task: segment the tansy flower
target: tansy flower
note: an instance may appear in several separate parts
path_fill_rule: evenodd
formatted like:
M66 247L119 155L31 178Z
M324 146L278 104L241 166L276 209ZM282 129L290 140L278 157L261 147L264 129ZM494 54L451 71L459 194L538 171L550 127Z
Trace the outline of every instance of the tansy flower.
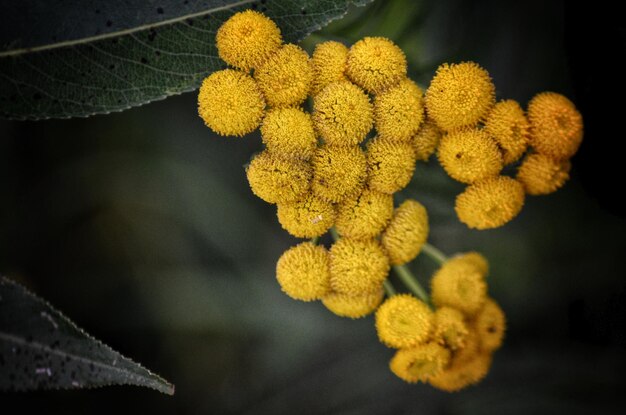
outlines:
M505 176L496 176L476 183L467 187L464 192L458 195L455 202L455 210L460 221L464 223L469 227L481 230L495 228L503 225L513 219L522 209L525 195L523 186L517 181Z
M433 313L425 303L408 294L400 294L388 298L378 309L376 313L376 328L380 341L389 347L398 348L405 348L414 346L425 342L430 336L433 324Z
M282 290L289 296L297 300L308 301L317 300L321 298L330 291L330 282L329 259L327 250L322 246L317 246L309 242L304 242L285 251L278 261L276 267L276 276Z
M436 272L431 280L431 292L433 303L438 307L442 307L446 306L458 309L468 316L472 316L478 312L485 302L487 293L487 286L482 275L474 269L461 265L457 262L446 261Z
M486 302L481 310L477 315L475 323L476 330L480 339L481 349L487 352L492 352L496 350L501 346L506 328L506 321L504 313L502 310L494 300L489 298Z
M513 100L505 100L495 104L487 117L485 124L485 130L498 144L502 152L504 164L507 165L516 161L523 155L527 148L529 137L529 123L524 114L523 110L517 102Z
M387 277L390 268L388 259L378 241L372 240L359 241L345 238L341 238L333 244L330 250L331 268L331 286L334 291L350 295L362 295L368 293L376 292L380 289L383 282Z
M257 83L248 75L237 70L228 69L214 72L205 79L200 88L198 98L198 113L208 127L220 135L229 135L242 136L255 130L259 125L264 114L265 102Z
M266 62L255 71L254 76L258 83L269 106L282 107L297 105L301 103L307 98L313 78L313 72L309 60L308 54L298 46L291 44L286 44L268 58Z
M377 94L397 83L406 76L407 70L407 65L406 58L402 50L390 40L382 37L366 37L354 44L349 50L348 55L346 73L349 78L355 83L365 89L367 92Z
M374 117L376 130L381 137L400 142L408 141L416 134L420 127L423 119L422 91L414 82L407 78L405 78L396 85L377 95L374 101Z
M438 148L438 157L442 166L451 177L463 183L472 183L499 174L503 167L502 155L496 143L484 130L472 129L463 129L443 135Z
M460 366L475 359L480 352L480 336L476 329L474 324L466 321L466 325L468 332L465 338L464 345L454 350L451 360L451 366Z
M346 317L354 319L363 317L373 312L379 305L384 297L384 290L381 288L373 292L360 295L349 295L335 292L331 292L325 295L322 299L323 305L329 310L335 314L342 317Z
M452 365L441 372L437 375L429 378L428 382L433 386L441 390L449 392L454 392L462 389L466 387L477 383L483 379L487 374L491 365L492 359L491 355L482 353L475 356L471 361L458 365Z
M379 137L377 137L367 143L367 159L369 178L369 185L372 189L389 194L393 194L407 186L413 175L415 167L415 155L411 144L407 143L397 142Z
M466 269L468 268L472 271L476 271L485 278L489 272L489 266L488 262L484 256L477 252L468 252L464 253L458 254L450 258L447 262L449 267L454 267L458 269Z
M247 176L252 192L260 198L269 203L285 203L297 200L307 192L309 188L312 174L310 165L305 162L293 159L289 160L273 155L267 151L264 151L253 158L246 170Z
M368 189L364 189L358 196L345 199L338 207L338 213L335 225L339 233L343 236L352 239L370 239L378 236L383 229L387 226L393 214L393 196Z
M389 257L391 264L396 265L402 265L412 260L417 256L428 237L429 231L428 217L426 209L417 201L409 199L404 201L396 210L390 223L382 235L381 241Z
M328 41L317 44L312 56L311 63L313 67L314 76L312 92L314 96L326 86L331 83L346 80L345 72L348 50L346 46L341 43L334 41Z
M427 161L436 150L441 138L441 131L431 119L427 119L422 125L418 132L411 140L415 151L416 160Z
M572 102L563 95L552 92L544 92L536 95L528 104L528 116L531 127L531 145L538 152L556 159L567 159L575 154L583 138L583 122L582 117Z
M359 146L343 147L332 147L325 145L318 147L312 159L314 175L312 185L313 192L318 196L328 201L336 203L341 201L345 198L357 194L363 187L367 174L367 163L365 155Z
M312 115L315 127L319 134L327 144L337 146L345 146L356 145L363 141L373 125L373 110L368 96L357 86L347 81L330 83L315 96Z
M434 314L434 325L433 340L439 344L448 348L454 350L464 347L469 333L468 327L465 323L463 314L459 310L449 307L441 307L436 310Z
M522 183L527 194L534 195L545 195L553 192L562 187L569 178L569 172L571 168L570 160L556 161L549 157L538 153L528 154L518 169L517 180Z
M317 197L310 193L308 193L302 198L292 202L277 204L277 215L279 222L283 228L293 236L301 238L310 238L323 235L332 227L336 216L336 211L333 204Z
M425 102L428 116L434 120L441 129L448 131L467 126L474 126L484 117L495 102L495 88L487 71L482 68L477 64L472 62L465 62L458 64L444 64L439 67L425 95Z
M276 108L267 112L260 129L263 141L269 151L285 158L295 158L307 160L312 156L317 146L317 141L310 116L299 108L293 107L286 108Z
M247 10L235 14L222 24L216 35L216 44L220 58L230 65L246 71L257 67L265 61L281 46L282 42L280 30L272 20L257 11Z
M393 373L404 381L411 383L415 383L419 381L425 382L441 373L447 365L450 359L450 352L443 347L435 343L428 343L409 348L398 350L390 362L390 368Z

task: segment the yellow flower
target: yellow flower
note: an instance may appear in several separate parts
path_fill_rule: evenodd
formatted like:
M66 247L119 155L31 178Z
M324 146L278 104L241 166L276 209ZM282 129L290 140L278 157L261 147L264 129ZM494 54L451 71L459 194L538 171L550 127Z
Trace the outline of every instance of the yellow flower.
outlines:
M318 196L330 202L336 203L341 201L345 198L359 193L363 187L367 174L367 163L365 155L359 146L343 147L331 147L327 145L318 147L313 157L312 162L314 175L312 185L313 192Z
M452 261L448 260L436 272L431 280L431 292L433 303L438 307L442 307L446 306L455 308L461 311L467 316L471 316L477 313L486 301L487 290L487 286L482 275L474 267L469 267L460 261Z
M309 189L312 174L310 165L305 162L294 160L288 160L273 155L267 151L264 151L253 158L246 170L247 176L252 192L260 198L269 203L285 203L297 200L305 194Z
M281 288L287 295L296 300L309 301L320 299L330 291L330 282L329 259L327 250L322 246L317 246L309 242L303 242L285 251L278 261L276 267L276 276Z
M296 45L290 44L286 44L275 53L269 57L267 61L255 71L254 76L258 83L264 95L268 105L276 107L284 107L298 105L307 98L313 78L313 72L309 60L308 54L302 49Z
M556 161L549 157L538 153L527 155L519 167L516 179L522 183L527 194L534 195L545 195L553 192L562 187L569 178L569 172L571 168L570 160Z
M423 120L423 116L422 91L414 82L407 78L405 78L396 85L377 95L374 101L374 114L375 126L379 136L395 141L407 142L416 134L420 127Z
M338 213L335 226L340 234L345 237L352 239L370 239L378 236L383 229L387 226L393 214L393 197L370 189L366 189L357 197L345 199L338 207Z
M198 93L198 113L208 127L220 135L229 135L242 136L255 130L259 125L264 114L265 103L257 83L248 75L237 70L227 69L212 73L203 82Z
M388 259L379 242L373 239L363 241L341 238L333 244L330 250L331 268L331 287L336 292L355 296L378 291L387 277L390 267Z
M453 265L460 268L465 267L471 268L479 273L484 277L488 276L489 270L489 265L487 259L481 254L477 252L470 252L458 254L450 258L448 261L449 266Z
M367 157L369 177L369 186L373 189L383 193L393 194L402 189L408 185L413 175L415 167L415 155L411 143L401 143L379 137L377 137L367 143Z
M487 117L485 124L485 130L498 144L502 152L503 160L505 165L511 164L519 159L527 149L529 137L529 123L525 115L523 110L517 102L513 100L505 100L495 104Z
M346 46L341 43L334 41L328 41L317 44L313 53L311 61L314 73L313 87L312 91L314 96L326 86L331 83L346 80L345 72L348 50Z
M516 217L523 207L525 195L523 187L518 181L505 176L496 176L468 186L465 191L456 197L455 208L459 220L469 227L482 230L500 227Z
M373 110L368 96L357 86L347 81L330 83L319 93L314 97L313 116L314 125L317 131L327 144L335 146L345 146L356 145L363 141L373 125Z
M373 312L380 304L384 296L384 290L381 288L373 292L354 296L335 292L331 292L325 295L322 299L323 305L329 310L335 314L342 317L346 317L354 319L363 317Z
M531 145L540 153L556 159L567 159L575 154L583 138L583 122L582 117L572 102L563 95L552 92L545 92L537 94L528 104L528 116L531 127Z
M488 298L482 309L477 315L475 323L476 330L479 336L482 350L488 352L492 352L496 350L501 346L506 328L506 319L503 311L493 299Z
M310 238L323 235L333 226L336 216L336 210L333 204L323 200L308 192L304 197L293 202L281 203L277 203L277 215L279 222L283 228L293 236L301 238Z
M463 348L466 344L466 339L469 333L468 327L465 323L463 314L457 309L449 307L441 307L436 310L434 316L434 327L433 340L439 344L453 350Z
M495 88L487 71L474 62L463 62L459 64L444 64L439 67L425 95L425 102L428 116L434 120L441 129L448 131L467 126L474 126L484 117L495 102Z
M282 45L281 31L272 20L257 11L247 10L235 14L222 24L216 35L216 44L220 58L230 65L241 69L247 72L251 69L256 68L265 61Z
M352 81L366 90L367 92L377 94L397 83L406 76L407 70L407 65L406 58L402 50L389 39L381 37L366 37L354 44L349 50L347 62L346 74Z
M398 348L405 348L414 346L423 343L429 339L433 325L433 313L425 303L408 294L399 294L388 298L378 309L376 313L376 328L380 341L389 347Z
M466 320L466 326L468 330L463 346L459 347L452 353L451 366L459 366L471 361L476 358L481 351L480 348L480 337L474 324Z
M417 256L428 237L429 231L428 217L426 209L419 202L409 199L403 202L396 210L390 223L382 235L381 241L389 257L391 264L396 265L402 265L412 260Z
M450 358L450 352L443 347L435 343L429 343L416 346L416 347L398 350L390 362L390 368L393 373L404 381L411 383L415 383L419 381L425 382L443 372L444 368L448 365Z
M429 379L429 383L433 386L441 390L449 392L454 392L462 389L466 387L480 382L487 374L491 365L492 359L491 354L478 354L471 360L463 364L450 366L437 375Z
M312 156L317 146L317 140L309 114L296 107L290 107L288 108L277 108L268 111L264 119L260 129L263 141L270 152L285 158L295 158L307 160Z
M427 161L436 150L439 144L441 137L441 131L431 119L427 119L422 125L418 132L412 139L413 148L414 148L417 160Z
M484 130L472 129L463 129L443 135L438 148L438 157L442 166L451 177L463 183L473 183L499 174L503 167L502 155L496 143Z

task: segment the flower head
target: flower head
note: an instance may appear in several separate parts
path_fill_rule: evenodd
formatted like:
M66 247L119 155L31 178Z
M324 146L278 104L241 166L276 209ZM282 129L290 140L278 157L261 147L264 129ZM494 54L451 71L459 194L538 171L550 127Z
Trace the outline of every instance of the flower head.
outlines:
M412 139L413 146L417 160L427 161L436 150L439 144L441 137L441 131L433 121L428 119L422 123L421 127Z
M481 350L488 352L492 352L496 350L501 346L506 328L506 319L503 311L493 299L488 298L483 307L477 315L475 323L476 330L480 339Z
M411 144L407 142L397 142L379 137L377 137L367 143L367 158L369 177L369 186L373 189L383 193L392 194L402 189L408 185L413 175L415 167L415 154Z
M466 320L466 326L468 331L463 345L454 350L451 361L451 365L459 366L472 360L481 353L480 346L480 337L473 323Z
M468 268L479 273L484 277L488 276L489 270L489 264L486 258L481 254L477 252L472 251L455 255L448 260L448 266L453 266L458 267L458 269L464 268Z
M334 223L336 215L336 210L333 204L317 197L311 193L307 193L302 198L292 202L277 204L277 215L279 222L283 228L293 236L301 238L310 238L323 235Z
M373 125L373 110L368 96L357 86L347 81L342 81L329 84L315 96L313 108L313 119L315 127L319 134L327 144L335 146L345 146L356 145L363 141Z
M348 54L346 74L352 81L366 90L367 92L377 94L394 85L406 76L407 70L407 65L406 58L402 50L389 39L381 37L366 37L354 44L350 49Z
M312 185L313 192L318 196L330 202L339 202L346 198L354 195L361 191L365 182L367 175L367 163L364 152L358 146L344 147L331 147L327 145L319 146L313 157L312 162L314 175Z
M423 120L423 116L422 91L414 82L407 78L405 78L396 85L391 87L377 95L374 101L374 117L376 129L379 135L390 140L402 142L408 142L412 136L416 134L420 127Z
M327 250L322 246L315 245L309 242L303 242L285 251L278 261L276 268L276 276L282 290L289 296L297 300L308 301L317 300L321 298L330 291L330 282L329 259Z
M331 266L331 287L335 292L351 295L361 295L378 291L387 277L390 268L389 261L379 242L373 239L362 241L342 238L333 244L330 250Z
M381 237L381 241L390 259L391 264L396 265L402 265L412 260L417 256L428 237L429 231L428 217L426 209L419 202L409 199L403 202L395 211L393 218Z
M438 157L442 166L451 177L463 183L473 183L499 174L503 167L502 155L496 143L484 130L472 129L462 129L444 135L438 147Z
M294 158L308 160L313 154L317 146L317 141L310 116L305 112L298 108L294 107L276 108L268 111L264 119L260 129L263 141L270 152L285 158Z
M459 64L444 64L439 67L425 95L425 100L428 116L434 120L441 129L448 131L462 127L474 126L484 117L495 102L495 87L487 71L474 62L463 62Z
M463 314L458 310L454 308L444 306L436 310L434 316L434 326L433 339L439 344L452 350L456 350L465 346L469 331L464 319Z
M384 292L382 287L373 292L360 295L349 295L331 291L322 298L322 302L325 307L335 314L342 317L346 317L354 319L363 317L373 312L380 304L384 296Z
M450 352L443 347L435 343L428 343L409 348L398 350L390 362L390 370L397 376L407 382L411 383L415 383L419 381L425 382L443 372L450 359Z
M460 390L466 387L477 383L483 379L487 374L491 365L492 359L491 354L477 354L473 359L463 364L457 365L452 365L441 372L436 376L430 378L429 383L433 386L444 391L453 392Z
M516 179L522 183L527 194L534 195L545 195L553 192L562 187L569 178L569 172L571 168L571 164L569 160L557 161L547 156L537 153L527 155L519 167Z
M387 225L393 214L393 196L368 189L364 189L358 196L345 199L338 207L338 213L335 226L340 234L345 237L352 239L370 239L378 236Z
M216 35L216 44L220 58L230 65L245 71L258 67L273 53L281 46L282 42L280 30L273 21L262 14L252 10L247 10L235 14L222 24Z
M507 165L516 161L523 155L527 148L530 130L529 123L525 115L523 110L517 102L513 100L505 100L495 104L487 117L485 124L485 130L498 144L502 152L504 164Z
M321 91L324 87L331 83L347 80L345 73L348 51L347 47L341 43L334 41L328 41L317 44L313 53L311 61L313 67L314 75L312 94L315 95Z
M246 170L248 181L253 193L268 203L285 203L295 201L304 195L308 190L310 186L311 176L311 168L309 164L295 159L290 160L275 156L267 151L264 151L253 158Z
M208 127L220 135L227 135L242 136L255 130L259 125L264 114L265 102L257 83L248 75L237 70L228 69L214 72L205 79L200 88L198 98L198 113Z
M470 267L465 266L457 261L446 261L434 275L431 280L431 292L433 303L438 307L442 307L446 306L458 309L468 316L472 316L478 312L485 302L487 293L487 286L482 275L476 270Z
M408 294L399 294L388 298L378 309L376 313L376 328L380 341L389 347L398 348L402 348L411 347L427 341L430 336L433 325L433 313L425 303Z
M499 227L510 221L519 214L523 206L525 197L524 188L520 182L505 176L496 176L476 183L467 187L464 192L458 195L455 202L455 210L460 221L464 223L469 227L481 230Z

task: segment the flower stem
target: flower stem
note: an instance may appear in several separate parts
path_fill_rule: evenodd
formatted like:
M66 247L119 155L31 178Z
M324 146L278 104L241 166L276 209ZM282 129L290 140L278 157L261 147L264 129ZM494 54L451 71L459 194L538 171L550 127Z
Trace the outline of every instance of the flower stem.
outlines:
M334 241L338 241L340 238L340 237L335 227L331 227L330 230L329 230L334 240Z
M393 268L406 287L411 291L424 302L429 303L429 298L426 292L411 272L406 265L394 265Z
M383 282L383 286L387 297L391 297L395 295L396 295L396 291L394 287L391 282L388 279Z
M318 236L311 238L310 241L313 245L317 245L319 241L320 237Z
M422 252L423 252L428 256L435 261L440 265L447 261L448 259L445 254L438 249L433 246L433 245L426 243L422 246Z

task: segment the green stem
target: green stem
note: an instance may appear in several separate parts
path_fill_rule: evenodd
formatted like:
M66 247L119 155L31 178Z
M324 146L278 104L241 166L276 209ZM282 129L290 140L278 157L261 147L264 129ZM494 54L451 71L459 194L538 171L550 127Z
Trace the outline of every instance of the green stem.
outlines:
M313 245L317 245L319 241L320 237L318 236L311 238L310 241Z
M412 273L406 265L394 265L393 268L406 287L411 291L419 298L424 302L429 303L429 298L426 292L416 279Z
M425 243L422 247L422 252L423 252L432 259L439 263L440 265L446 262L448 259L445 254L438 249L434 247L434 246L427 243Z
M391 297L395 295L396 295L396 291L394 287L391 282L388 279L383 282L383 286L387 297Z
M330 230L330 232L334 240L337 241L341 238L340 237L337 231L334 227L331 227Z

